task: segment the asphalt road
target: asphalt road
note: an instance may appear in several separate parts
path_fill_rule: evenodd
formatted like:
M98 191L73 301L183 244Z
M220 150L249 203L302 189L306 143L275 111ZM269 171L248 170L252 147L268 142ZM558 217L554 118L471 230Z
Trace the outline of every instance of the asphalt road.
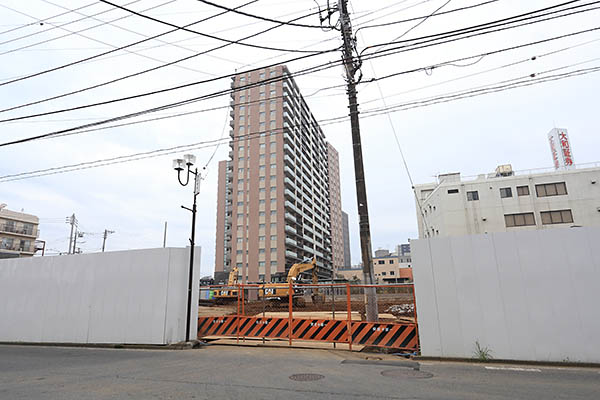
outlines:
M536 399L600 399L600 369L568 368L555 368L432 362L421 362L419 372L411 368L389 365L357 363L367 355L342 351L223 346L210 346L202 349L174 351L10 346L0 346L0 399L268 399ZM288 377L295 374L320 374L323 379L312 381L294 381Z

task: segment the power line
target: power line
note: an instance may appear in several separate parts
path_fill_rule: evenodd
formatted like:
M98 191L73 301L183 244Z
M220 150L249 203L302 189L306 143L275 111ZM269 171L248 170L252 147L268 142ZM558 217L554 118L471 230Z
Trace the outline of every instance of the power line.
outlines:
M290 26L309 28L316 28L320 29L324 28L320 25L299 24L297 23L280 21L265 17L229 8L209 1L203 0L196 0L205 4L221 9L234 13L257 19L264 21L271 22L278 24L282 24ZM103 0L99 0L107 3L109 3Z
M13 144L70 133L77 133L83 129L91 128L124 119L131 118L154 112L192 103L198 101L216 97L224 94L228 94L234 91L244 89L273 81L279 81L285 79L285 75L281 77L272 78L223 91L215 92L210 94L189 99L179 102L141 111L95 122L27 138L12 142L0 144L0 147ZM473 56L460 58L429 66L416 68L388 75L384 77L377 78L377 80L387 79L391 77L414 72L436 68L445 64L450 64L485 55L495 54L524 47L586 33L600 29L600 26L592 29L576 32L542 40L528 43ZM315 68L325 69L337 64L333 62L329 62L316 67L312 67L293 74L293 76L313 72ZM363 83L367 83L374 80L371 80ZM230 77L235 75L228 75Z
M369 118L386 113L396 112L448 102L532 85L600 72L599 66L556 74L545 77L528 79L531 75L535 76L559 69L563 69L571 66L564 66L555 69L488 85L486 88L473 88L457 93L399 104L384 108L379 108L362 111L363 118ZM69 172L156 157L172 154L183 151L217 146L224 139L213 139L194 143L127 155L51 168L8 175L0 176L0 183ZM318 123L322 126L348 121L348 115L347 115L310 122L311 126ZM250 139L262 134L266 134L266 131L257 131L238 136L228 141L232 142ZM280 134L285 132L286 127L270 130L271 134ZM292 127L297 126L292 123Z
M197 34L204 37L230 44L235 44L260 49L266 50L287 52L304 53L314 53L314 51L306 51L273 47L247 43L243 43L235 40L234 41L209 34L204 33L174 24L168 22L127 8L113 3L106 0L98 0L102 2L123 10L142 18L148 19L155 22L188 32ZM280 27L286 23L281 23Z
M16 41L56 29L91 18L91 17L107 13L112 11L115 9L108 9L82 18L57 25L52 24L54 27L36 32L0 43L1 45ZM0 56L8 54L35 46L64 38L72 35L76 33L83 32L105 24L102 24L90 27L74 32L57 37L48 39L5 51L0 54ZM36 18L28 15L13 8L0 4L0 7L5 8L17 13L36 19ZM135 0L127 4L133 4L142 0ZM73 10L74 13L77 10ZM50 24L52 23L48 22L46 23Z
M429 18L448 14L456 12L474 8L486 5L496 2L500 0L489 0L484 2L468 6L461 7L446 11L439 12L434 14L430 14L427 16L415 17L407 19L372 25L365 25L365 24L374 20L366 21L361 24L355 25L359 28L355 32L356 35L362 29L366 29L383 27L388 26L421 20L425 18Z
M73 91L28 103L1 110L0 113L41 103L62 98L101 87L150 72L184 61L230 46L231 42L182 58L170 62L166 64L157 66L97 84ZM37 76L73 65L119 50L115 49L101 54L48 70L2 83L0 83L0 86ZM252 38L278 28L275 26L244 37L235 41L239 43L244 40ZM324 54L329 52L338 51L336 49L326 51L316 52L307 56L303 56L285 61L290 62L316 55ZM231 77L233 75L225 75L209 80L201 81L197 83L204 83L220 79ZM129 45L127 47L147 41L155 37L151 37ZM306 16L302 16L291 20L301 19ZM212 16L198 22L200 22L214 17ZM189 26L196 24L196 22L188 25ZM253 3L255 0L245 4ZM215 16L224 14L220 13Z
M18 27L7 30L0 33L2 35L7 33L16 31L29 26L40 24L61 16L69 14L73 12L87 8L98 3L99 2L96 1L69 11L60 13L53 16L42 19L37 19L36 17L36 22L31 23L18 26ZM49 31L56 28L51 28L41 31L37 31L28 35L22 36L10 41L0 43L0 45L8 43L16 40L20 40L24 38L32 36ZM80 21L82 19L65 23L67 24ZM5 8L9 8L4 5L0 5ZM15 10L9 9L13 11Z
M75 34L91 41L103 44L116 49L119 47L103 41L83 34L81 32L94 28L108 24L112 25L113 22L126 18L126 17L117 18L111 21L103 21L92 16L86 16L86 18L90 18L101 22L102 23L80 31L72 31L59 25L58 28L66 31L72 34ZM131 50L125 50L126 52L160 63L164 64L167 62L157 58ZM176 67L207 75L211 75L203 71L179 65L175 65ZM145 11L160 7L174 2L177 0L169 0L165 2L147 9ZM142 35L134 31L115 25L113 25L120 29ZM16 12L34 19L36 18L26 13L14 10ZM55 4L46 0L41 0L45 2L64 9L65 7ZM76 12L82 15L86 15L78 12Z
M544 8L538 9L525 13L505 18L454 30L440 33L423 36L418 38L418 40L429 39L433 39L443 37L445 38L451 36L475 32L489 28L506 25L511 23L524 21L549 15L600 3L599 1L584 4L553 11L540 15L535 15L567 5L581 1L582 0L572 0L567 2ZM361 55L367 50L371 48L386 47L390 45L411 42L415 41L417 39L408 39L403 41L390 41L383 43L367 46L361 51Z

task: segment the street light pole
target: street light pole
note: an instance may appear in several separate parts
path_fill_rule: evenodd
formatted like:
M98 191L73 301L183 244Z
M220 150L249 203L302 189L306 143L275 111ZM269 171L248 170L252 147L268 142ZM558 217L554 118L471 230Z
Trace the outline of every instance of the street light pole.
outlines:
M177 171L179 183L183 186L187 186L190 180L190 174L194 175L194 186L193 205L191 209L182 205L182 208L192 212L192 220L190 244L191 245L190 254L189 276L188 283L187 308L186 315L186 342L188 342L190 338L191 312L192 304L193 276L194 255L195 245L195 227L197 207L197 197L199 191L201 176L197 168L193 172L191 168L195 161L195 156L189 154L185 154L183 159L177 159L173 161L173 168ZM187 174L185 184L181 179L181 173L184 163L187 167Z

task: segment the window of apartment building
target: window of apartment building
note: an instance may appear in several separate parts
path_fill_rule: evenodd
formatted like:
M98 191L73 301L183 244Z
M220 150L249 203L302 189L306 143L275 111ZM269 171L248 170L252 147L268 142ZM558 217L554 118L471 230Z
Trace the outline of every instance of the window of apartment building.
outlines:
M265 150L266 146L266 144L262 143L260 144L259 145L259 150Z
M270 149L271 153L275 152L276 150L276 144L278 143L274 142L271 142L270 145Z
M259 188L259 192L262 193L266 192L265 188Z
M239 82L240 80L241 85L243 82L244 84L246 80L245 77L240 77Z
M259 267L265 267L265 262L263 261L259 261L258 264ZM259 275L259 279L260 281L264 281L264 275Z
M265 73L260 73L259 76L260 79L265 79L266 75Z
M263 217L266 216L265 212L264 211L260 211L259 213L259 217Z
M276 191L276 187L271 187L270 190L271 194L275 193Z
M238 130L239 134L244 134L245 132L245 128L244 126L240 126Z
M378 260L378 264L384 264L385 262L385 260Z
M506 227L534 226L535 224L535 219L533 213L520 213L518 214L509 214L505 215L505 223Z
M266 127L266 126L265 122L260 122L259 125L259 130L261 131L265 131Z
M277 239L277 235L271 235L270 238L271 241L276 241Z
M271 261L270 264L271 267L277 266L277 261Z
M270 113L270 120L275 120L276 118L276 112L275 110L271 110Z
M395 271L389 271L389 275L395 275Z
M270 96L272 97L276 96L276 90L270 90Z
M271 210L270 212L270 216L276 216L276 210Z
M12 249L14 240L15 239L11 238L3 237L2 240L1 247L5 249Z
M500 188L500 197L503 198L508 198L512 197L512 191L510 187L505 187L507 188Z
M276 129L276 121L272 120L270 122L270 129Z
M528 196L530 195L529 186L517 186L517 192L518 196Z
M555 183L543 184L535 185L536 189L537 197L545 197L561 195L566 195L567 191L565 182L558 182L560 183Z
M274 163L272 164L270 164L270 168L272 169L276 169L276 164Z
M275 108L276 104L276 100L272 99L271 101L270 99L270 107L271 109Z
M389 264L394 264L394 260L392 259L390 259L389 262Z
M265 99L265 92L263 91L262 90L259 94L259 99Z
M259 241L265 241L266 240L265 236L260 236L258 237Z
M541 212L542 224L544 225L566 223L572 223L573 219L571 210L567 210L547 211Z
M243 168L238 168L238 173L243 173L245 169Z
M382 271L381 274L382 276L386 276L386 272L384 271Z
M243 226L241 225L237 225L237 231L242 231L243 230Z
M245 97L244 95L240 95L239 97L239 101L241 102L245 102Z
M264 174L266 169L267 168L263 165L259 166L259 173L260 173Z
M479 200L479 198L478 191L467 191L467 200L470 201L475 201Z
M237 238L237 243L243 243L243 238Z
M243 250L236 250L236 254L242 254L243 252Z
M259 249L259 254L264 254L265 253L265 249L264 248L260 248L262 249Z
M274 70L270 71L269 75L270 77L274 77L276 76L276 72L277 71Z
M270 251L272 253L277 253L277 248L271 248Z
M270 225L270 229L272 230L276 230L276 223L271 223Z
M245 114L245 107L244 105L240 105L239 108L239 114Z
M449 194L455 194L459 193L459 190L457 189L448 189L447 192Z
M276 198L272 198L271 201L270 199L271 205L275 205L277 200Z
M259 121L261 122L265 121L266 117L266 113L264 112L260 112L259 115Z
M237 204L237 206L243 206L244 204L244 202L242 201L238 201Z

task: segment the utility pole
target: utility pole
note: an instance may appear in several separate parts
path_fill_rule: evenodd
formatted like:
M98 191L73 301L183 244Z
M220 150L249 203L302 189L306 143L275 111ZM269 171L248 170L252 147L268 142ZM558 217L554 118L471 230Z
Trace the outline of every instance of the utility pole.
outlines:
M105 229L104 231L103 238L102 252L106 251L105 250L105 247L106 241L108 234L116 233L113 231Z
M347 8L347 0L338 0L338 7L340 14L341 31L344 44L343 49L343 59L346 73L347 89L349 104L354 163L359 220L359 229L363 267L364 284L369 285L375 284L372 259L372 250L364 170L362 154L355 75L360 69L360 59L355 63L353 52L355 48L350 18ZM369 322L378 321L378 310L376 288L372 286L365 288L366 306L366 317Z
M165 221L164 228L163 246L164 249L166 247L167 235L167 221Z
M66 222L70 224L71 226L69 242L69 247L68 254L72 254L72 249L74 253L73 239L74 229L74 228L76 224L76 220L74 212L71 217L66 217Z
M77 238L77 237L81 237L82 238L84 234L84 232L80 232L76 229L74 237L73 246L73 254L78 253L76 246Z

